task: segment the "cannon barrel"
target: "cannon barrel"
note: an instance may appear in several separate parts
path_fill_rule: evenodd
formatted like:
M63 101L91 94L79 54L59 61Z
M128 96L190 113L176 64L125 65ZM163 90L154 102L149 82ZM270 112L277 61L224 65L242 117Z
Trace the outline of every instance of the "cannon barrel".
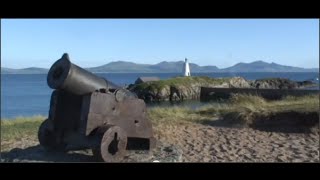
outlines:
M120 87L105 79L97 76L72 63L71 62L67 53L64 53L63 56L52 65L48 73L47 80L48 86L53 89L64 90L77 95L82 95L93 92L97 90L104 89L119 89Z

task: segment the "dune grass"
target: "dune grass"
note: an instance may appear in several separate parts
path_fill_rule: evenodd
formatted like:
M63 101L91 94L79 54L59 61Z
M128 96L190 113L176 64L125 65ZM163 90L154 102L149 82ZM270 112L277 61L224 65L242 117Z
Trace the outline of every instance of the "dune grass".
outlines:
M12 119L2 119L1 122L1 142L6 141L11 141L18 140L24 137L32 137L36 138L39 126L45 118L46 117L41 116L37 115L39 116L27 117L19 117Z
M250 95L236 94L231 97L227 104L223 107L218 107L209 105L197 110L200 113L205 114L209 114L218 116L229 122L236 123L249 126L254 124L256 120L263 119L270 119L270 117L275 117L279 116L283 114L288 114L288 116L296 116L303 117L308 117L308 115L313 114L312 119L307 118L303 121L308 121L319 122L319 118L315 119L317 117L319 117L319 95L308 95L299 97L287 96L280 100L266 100L261 97L257 96ZM293 117L292 119L297 118Z
M231 97L226 103L218 105L216 104L209 104L200 108L195 110L191 110L190 108L182 108L178 107L170 108L156 108L149 110L149 115L151 119L154 123L161 123L165 121L167 123L171 123L184 121L193 122L200 122L204 120L215 120L218 118L234 123L245 124L249 125L253 123L255 119L260 118L267 118L270 116L277 116L277 114L286 113L286 112L303 116L312 113L319 114L319 95L308 95L300 97L295 97L291 96L285 97L280 100L268 101L259 96L236 94ZM304 120L309 122L309 119ZM311 121L315 121L314 119Z
M319 110L319 95L308 95L299 97L287 96L280 100L266 100L259 96L239 94L235 94L228 100L226 105L218 108L215 106L209 105L205 106L198 110L198 111L202 112L206 112L210 113L219 111L220 113L232 111L242 111L245 109L252 111L271 112L284 111L288 110L293 111L308 112L312 111L313 112Z

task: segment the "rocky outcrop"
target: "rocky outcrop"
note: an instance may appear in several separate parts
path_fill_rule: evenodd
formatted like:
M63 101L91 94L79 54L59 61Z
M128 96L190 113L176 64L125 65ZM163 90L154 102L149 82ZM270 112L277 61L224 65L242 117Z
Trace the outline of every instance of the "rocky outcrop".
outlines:
M153 101L179 101L191 99L200 99L200 91L202 86L209 87L222 87L229 88L229 83L227 80L219 79L215 81L210 80L206 81L207 78L202 79L196 78L200 80L198 82L190 77L189 76L190 82L183 80L179 81L175 83L163 83L159 86L159 82L149 82L141 84L130 86L129 90L133 91L137 94L139 98L143 99L148 102Z
M222 88L243 88L266 89L294 89L307 87L314 86L315 83L308 81L297 82L289 80L290 79L276 78L262 79L251 81L245 79L241 77L225 78L219 78L197 77L180 77L176 78L154 82L148 82L140 84L134 85L130 85L129 89L137 94L139 98L143 99L148 102L153 101L179 101L191 99L199 99L201 87Z
M317 85L313 82L308 80L306 81L297 82L299 89L300 87L303 88L314 87Z
M250 85L250 81L248 81L241 77L233 77L235 78L231 78L229 81L229 87L232 88L252 88L251 83Z
M261 89L295 89L302 88L313 87L317 85L314 82L310 81L293 81L288 79L280 78L269 78L267 79L261 79L253 81L251 81L250 86L251 84L252 88Z
M256 80L252 82L251 81L251 86L252 84L253 88L262 89L293 89L298 88L298 83L290 80L288 79L277 78L273 78L271 79L264 79Z

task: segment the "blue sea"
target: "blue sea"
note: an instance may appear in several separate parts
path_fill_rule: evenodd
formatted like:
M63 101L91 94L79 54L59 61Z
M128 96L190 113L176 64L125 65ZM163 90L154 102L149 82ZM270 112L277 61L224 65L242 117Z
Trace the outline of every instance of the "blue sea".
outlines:
M50 97L53 90L48 87L46 80L46 74L1 74L1 119L6 118L13 118L19 116L28 116L39 115L48 116ZM314 80L320 75L316 73L193 73L192 76L226 77L240 76L250 80L275 77L287 78L298 81L309 80ZM180 73L100 73L95 75L97 75L107 79L121 86L128 85L135 82L138 77L147 76L155 76L161 79L167 79L173 77L180 76Z

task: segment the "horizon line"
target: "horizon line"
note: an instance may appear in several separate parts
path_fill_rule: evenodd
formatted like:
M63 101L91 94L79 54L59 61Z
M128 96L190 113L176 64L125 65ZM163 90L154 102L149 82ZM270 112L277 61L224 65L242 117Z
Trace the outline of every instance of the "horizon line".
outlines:
M274 62L269 62L271 63L261 60L254 60L256 61L248 62L238 62L233 65L223 68L217 67L219 66L211 65L200 65L196 63L189 62L189 64L195 64L201 67L207 66L211 66L216 67L219 69L225 69L236 65L240 63L248 64L256 62L263 62L269 64L275 64L284 66L288 66L300 68L307 69L319 69L319 67L310 67L310 68L294 66L290 65L279 64ZM174 62L172 63L179 62L184 62L183 60L173 61L163 61L153 64L136 63L136 62L120 60L116 60L118 61L112 61L108 63L100 65L93 67L82 67L85 68L94 68L102 66L107 65L114 62L124 62L137 64L144 65L155 65L164 62L169 62L167 63ZM32 68L50 69L51 65L49 68L45 67L33 67L35 66L30 67L14 68L1 66L1 68L6 68L18 70Z

